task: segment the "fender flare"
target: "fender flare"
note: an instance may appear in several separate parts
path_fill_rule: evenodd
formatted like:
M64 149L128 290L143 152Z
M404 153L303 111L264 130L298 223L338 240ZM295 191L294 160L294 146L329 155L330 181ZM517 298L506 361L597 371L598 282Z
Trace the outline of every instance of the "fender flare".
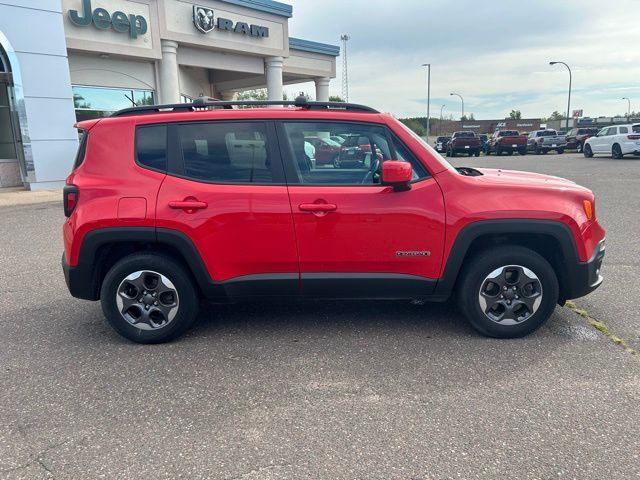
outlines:
M443 274L438 281L434 293L434 300L447 300L452 293L468 252L474 241L484 236L495 236L513 234L540 234L549 236L555 239L560 246L563 263L568 267L580 264L577 249L573 235L568 226L563 223L554 221L527 219L506 219L502 220L486 220L474 222L467 225L459 232L449 253ZM559 278L559 281L569 281L569 278Z

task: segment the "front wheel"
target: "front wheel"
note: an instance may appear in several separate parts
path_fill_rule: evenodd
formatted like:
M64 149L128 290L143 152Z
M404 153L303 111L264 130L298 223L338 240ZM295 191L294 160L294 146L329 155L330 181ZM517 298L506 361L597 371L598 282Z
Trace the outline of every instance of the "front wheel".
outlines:
M332 160L332 165L333 163L334 168L341 168L341 162L340 157L339 155L335 155Z
M101 302L104 315L114 330L125 338L138 343L162 343L176 338L183 334L195 320L198 309L198 294L191 278L182 266L171 258L166 256L152 253L141 253L128 256L117 262L106 275L101 288Z
M589 158L593 157L593 152L591 147L589 144L585 144L583 148L583 153L584 157Z
M577 153L582 153L583 151L583 146L582 142L577 142Z
M458 290L459 305L467 319L476 330L485 335L497 338L513 338L525 336L540 327L553 314L559 293L558 281L553 269L545 259L534 251L518 246L505 246L483 252L472 258L462 275Z

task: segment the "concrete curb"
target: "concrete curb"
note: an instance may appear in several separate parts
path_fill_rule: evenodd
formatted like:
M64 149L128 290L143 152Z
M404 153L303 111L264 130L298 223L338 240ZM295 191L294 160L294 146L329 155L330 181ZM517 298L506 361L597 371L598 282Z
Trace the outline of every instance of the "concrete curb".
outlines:
M45 190L31 191L20 188L2 188L0 191L0 208L22 205L27 205L52 202L62 202L62 190Z

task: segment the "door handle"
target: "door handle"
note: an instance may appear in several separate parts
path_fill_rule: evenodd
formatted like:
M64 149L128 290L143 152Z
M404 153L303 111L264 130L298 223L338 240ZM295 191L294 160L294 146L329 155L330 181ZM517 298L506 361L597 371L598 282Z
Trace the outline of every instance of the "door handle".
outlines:
M304 203L299 205L299 209L302 211L306 211L316 213L324 213L331 212L337 210L337 204L321 203Z
M204 209L208 207L208 204L205 202L194 200L186 200L182 201L170 201L168 204L169 208L176 209L193 210L192 211L200 209Z

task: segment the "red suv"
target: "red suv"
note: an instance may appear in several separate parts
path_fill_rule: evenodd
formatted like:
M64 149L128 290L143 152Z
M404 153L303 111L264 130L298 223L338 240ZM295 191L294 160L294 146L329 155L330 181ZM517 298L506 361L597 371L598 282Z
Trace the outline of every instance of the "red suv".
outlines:
M108 118L79 122L83 137L75 164L64 191L65 212L63 269L70 294L81 299L101 300L104 315L116 331L130 340L145 343L163 342L181 335L195 320L201 297L217 302L256 299L410 299L446 301L454 291L465 315L474 327L485 335L504 338L522 336L539 327L564 300L583 296L601 285L600 269L604 253L604 232L597 221L593 192L564 179L531 173L489 169L453 168L425 142L391 116L359 105L298 101L278 103L286 108L232 108L241 103L199 99L193 104L146 106L119 111ZM357 137L374 155L347 168L315 168L305 149L305 137L327 138L337 134ZM277 102L259 102L265 107Z

